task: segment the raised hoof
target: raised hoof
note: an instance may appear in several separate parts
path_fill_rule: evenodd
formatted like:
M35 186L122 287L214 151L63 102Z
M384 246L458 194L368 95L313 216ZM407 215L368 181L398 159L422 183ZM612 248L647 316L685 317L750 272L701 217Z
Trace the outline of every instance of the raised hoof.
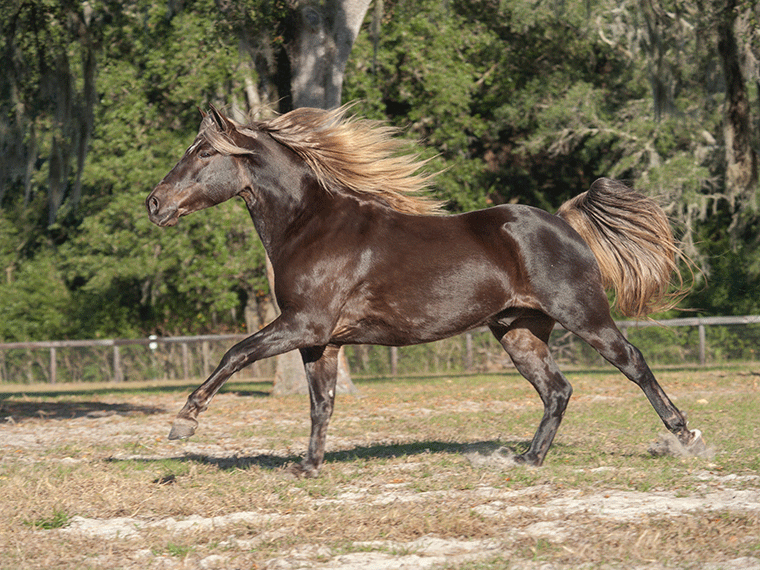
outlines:
M176 418L173 424L168 437L169 440L185 439L190 437L194 434L196 427L197 429L198 422L194 420L183 418Z

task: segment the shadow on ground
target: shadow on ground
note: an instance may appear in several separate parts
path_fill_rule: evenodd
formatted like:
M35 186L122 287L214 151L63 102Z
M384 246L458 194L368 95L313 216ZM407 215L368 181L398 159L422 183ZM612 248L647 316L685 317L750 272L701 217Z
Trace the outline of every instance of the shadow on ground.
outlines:
M117 415L152 415L167 412L164 408L156 406L140 405L125 403L110 403L93 401L75 402L64 401L58 402L43 402L10 400L0 401L0 418L7 422L16 423L29 419L47 419L54 420L86 417L95 418Z
M331 463L351 462L359 460L376 460L436 453L447 453L460 455L475 454L489 455L506 448L517 453L523 453L530 445L529 441L494 441L488 441L465 443L434 441L359 446L351 449L325 453L324 463L327 467ZM168 458L132 458L126 459L114 458L107 460L112 462L135 461L150 463L170 459L177 461L213 465L222 470L245 469L255 467L271 470L281 469L301 461L302 455L285 455L263 454L251 456L225 456L221 457L208 454L189 453L185 455Z
M22 390L0 394L0 422L18 422L28 419L72 419L84 417L104 417L112 415L152 415L168 412L164 407L129 403L111 403L100 401L79 401L82 396L96 398L102 394L133 394L145 395L144 399L150 401L152 393L164 394L171 393L189 394L198 384L185 384L146 386L133 386L124 384L82 389L61 389L29 392ZM262 383L231 383L220 391L243 397L260 398L269 397L270 393ZM71 396L71 400L64 399Z

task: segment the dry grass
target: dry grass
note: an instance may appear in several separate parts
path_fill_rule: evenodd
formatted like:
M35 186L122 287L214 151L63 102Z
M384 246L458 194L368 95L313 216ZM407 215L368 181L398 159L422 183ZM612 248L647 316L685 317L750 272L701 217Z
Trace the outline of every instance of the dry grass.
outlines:
M659 375L667 391L716 449L714 458L652 458L645 449L663 428L638 389L610 370L569 373L576 392L545 467L530 469L467 459L474 449L483 456L499 447L525 448L542 412L532 388L516 375L359 382L360 397L340 396L329 436L327 462L320 479L299 481L288 478L282 467L300 458L308 439L308 401L301 397L270 398L267 384L230 384L202 417L197 436L186 442L169 442L165 437L174 414L184 402L189 386L154 387L142 384L115 391L109 386L59 391L27 389L0 395L0 481L0 568L366 568L370 560L391 569L405 563L431 568L533 568L538 562L552 568L703 568L712 563L725 566L744 556L760 567L760 442L756 417L760 396L758 368L662 371Z

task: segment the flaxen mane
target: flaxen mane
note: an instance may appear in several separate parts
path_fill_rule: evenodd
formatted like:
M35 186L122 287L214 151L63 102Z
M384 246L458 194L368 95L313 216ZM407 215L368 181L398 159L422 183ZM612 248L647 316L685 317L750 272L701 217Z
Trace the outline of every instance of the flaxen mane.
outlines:
M331 111L309 108L301 108L265 121L254 122L249 126L238 125L238 131L242 134L264 131L280 143L290 148L311 167L320 183L328 192L342 187L359 194L376 196L397 211L410 214L425 215L442 213L442 203L433 199L424 193L435 174L426 174L418 172L427 163L416 156L402 153L404 141L396 137L397 129L375 121L346 116L349 107L345 106ZM228 154L247 154L250 150L234 145L232 140L213 128L211 121L202 133L218 151Z

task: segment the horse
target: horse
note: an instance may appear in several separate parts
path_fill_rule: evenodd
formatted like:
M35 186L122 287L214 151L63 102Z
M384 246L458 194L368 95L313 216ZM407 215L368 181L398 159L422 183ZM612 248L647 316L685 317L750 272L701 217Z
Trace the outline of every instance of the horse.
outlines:
M539 395L545 410L528 449L514 458L517 464L541 466L557 433L573 389L551 356L548 341L556 322L585 341L642 390L663 423L688 451L705 445L699 430L689 430L686 419L661 388L640 351L624 338L612 319L606 289L613 289L618 309L626 316L641 317L674 303L671 290L677 270L678 248L665 213L653 200L619 182L602 178L560 207L556 215L527 205L511 204L451 215L427 191L435 174L424 174L425 161L406 150L395 129L383 123L350 116L346 106L330 111L303 107L270 119L237 123L212 106L203 116L197 137L176 165L148 195L146 205L150 220L159 226L174 226L180 217L239 196L243 200L272 265L275 297L281 312L274 321L229 349L208 379L192 392L173 423L168 439L190 438L198 426L197 418L231 375L256 361L294 350L301 352L310 392L311 432L307 451L301 462L289 467L294 476L317 477L324 460L327 429L334 407L339 348L354 344L400 346L431 342L486 325Z

